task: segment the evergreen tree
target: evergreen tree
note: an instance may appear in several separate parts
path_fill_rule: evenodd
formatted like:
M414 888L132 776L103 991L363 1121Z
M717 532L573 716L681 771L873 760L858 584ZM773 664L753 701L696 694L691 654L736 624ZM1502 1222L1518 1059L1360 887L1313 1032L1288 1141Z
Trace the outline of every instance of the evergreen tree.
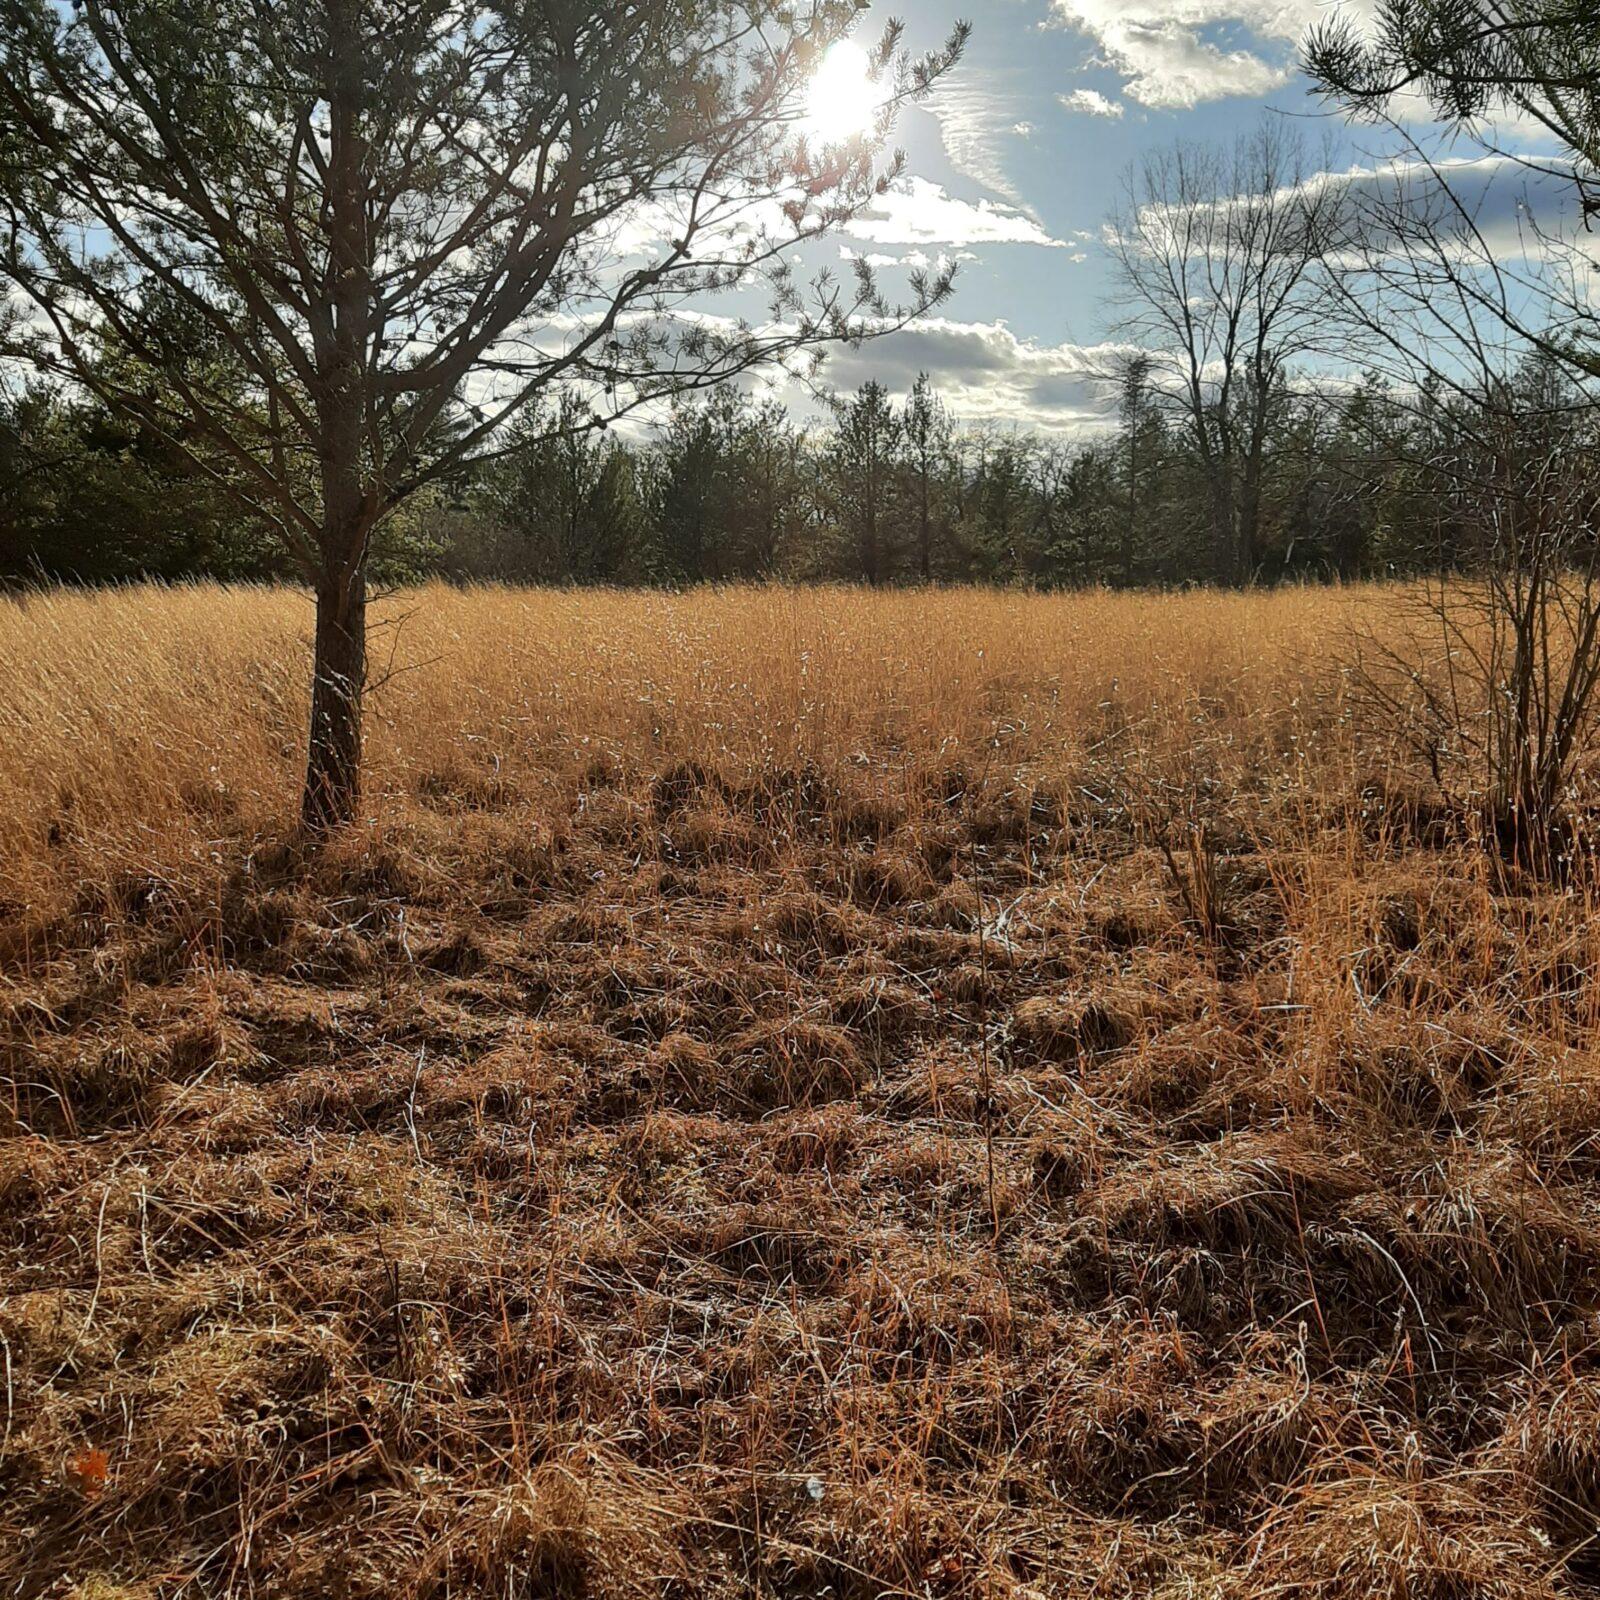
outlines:
M943 485L948 472L952 427L947 410L933 389L928 374L921 373L914 384L903 414L905 460L914 525L917 575L925 583L934 575L936 547L943 542Z
M874 587L890 580L897 571L900 555L895 516L904 427L883 385L871 380L842 406L829 452L829 494L841 530L853 557L854 574Z

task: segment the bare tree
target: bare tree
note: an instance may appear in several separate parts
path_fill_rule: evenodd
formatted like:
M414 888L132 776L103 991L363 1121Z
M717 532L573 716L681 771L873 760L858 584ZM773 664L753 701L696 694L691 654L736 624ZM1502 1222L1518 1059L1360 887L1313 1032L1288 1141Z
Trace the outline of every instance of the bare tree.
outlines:
M10 349L136 420L278 533L316 594L316 641L303 821L319 831L351 819L359 799L369 550L382 520L416 491L501 448L511 418L555 386L577 390L593 427L659 398L895 325L945 296L948 274L913 275L904 306L887 305L868 274L800 286L789 263L794 244L846 222L896 178L873 159L899 105L925 92L961 51L964 26L933 56L908 60L891 23L873 61L888 90L873 134L817 150L801 135L805 92L818 55L855 20L856 0L589 0L219 0L203 8L146 0L0 0L0 268L32 313ZM711 320L705 297L766 284L763 318Z
M1126 178L1122 203L1111 219L1109 237L1119 272L1124 334L1150 352L1151 393L1177 408L1211 496L1214 575L1222 582L1248 583L1263 563L1261 500L1266 447L1290 362L1311 348L1318 334L1318 268L1331 235L1340 198L1336 188L1315 181L1302 141L1291 131L1269 122L1227 150L1181 145L1147 156Z
M1333 316L1344 347L1393 380L1391 406L1413 411L1424 456L1411 464L1421 472L1436 523L1450 534L1438 540L1437 575L1416 601L1425 618L1404 663L1390 654L1383 673L1361 675L1387 720L1409 730L1450 798L1485 814L1490 838L1512 859L1544 875L1566 868L1574 845L1580 771L1594 734L1600 681L1600 503L1594 475L1597 412L1586 342L1595 325L1569 252L1572 244L1533 226L1510 260L1461 194L1426 162L1390 169L1365 186L1346 245L1328 270Z
M1498 343L1511 357L1531 348L1557 363L1591 393L1600 373L1600 314L1594 302L1592 222L1600 203L1600 29L1591 6L1562 0L1384 0L1368 32L1338 18L1312 32L1303 63L1319 93L1350 117L1388 127L1406 153L1359 186L1340 253L1342 297L1361 328L1407 373L1425 369L1436 382L1450 387L1464 363L1469 386L1481 375L1483 352ZM1500 146L1495 119L1508 114L1537 124L1563 148L1559 155L1537 156ZM1417 137L1406 114L1419 94L1447 127L1449 159L1439 160ZM1517 234L1508 239L1488 221L1495 190L1515 203ZM1462 161L1461 143L1478 146L1478 159Z
M1396 633L1392 616L1384 640L1365 639L1352 680L1372 727L1397 732L1422 757L1440 791L1461 814L1482 817L1485 836L1505 857L1546 877L1566 872L1580 847L1593 848L1581 835L1595 737L1600 731L1600 484L1595 472L1596 417L1570 405L1570 393L1554 363L1534 356L1509 380L1494 380L1478 395L1451 399L1442 450L1427 463L1436 494L1447 498L1467 540L1450 566L1394 603L1414 624Z
M1591 7L1552 0L1385 0L1368 32L1335 21L1312 34L1305 63L1321 93L1353 117L1388 124L1408 153L1354 186L1347 231L1328 268L1344 340L1396 379L1398 395L1444 396L1459 444L1430 467L1471 541L1424 599L1436 653L1390 681L1384 707L1408 727L1422 730L1436 776L1464 771L1485 803L1493 836L1512 858L1539 871L1552 872L1569 860L1580 802L1578 784L1600 697L1600 573L1594 457L1600 326L1592 295L1594 183L1600 151L1600 34ZM1566 148L1560 157L1535 159L1497 147L1493 120L1508 111L1538 123ZM1394 110L1395 96L1419 93L1449 128L1451 160L1438 161ZM1495 225L1496 186L1514 202L1515 234ZM1459 159L1463 138L1481 147L1477 160Z

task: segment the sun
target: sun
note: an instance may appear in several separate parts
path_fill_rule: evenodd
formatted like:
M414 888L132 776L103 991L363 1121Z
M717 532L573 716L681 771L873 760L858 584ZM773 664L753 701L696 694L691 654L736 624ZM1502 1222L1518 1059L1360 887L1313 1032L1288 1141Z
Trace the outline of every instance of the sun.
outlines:
M848 39L839 39L827 49L810 84L805 130L812 139L823 144L841 143L872 131L886 98L884 88L872 74L870 57L862 47Z

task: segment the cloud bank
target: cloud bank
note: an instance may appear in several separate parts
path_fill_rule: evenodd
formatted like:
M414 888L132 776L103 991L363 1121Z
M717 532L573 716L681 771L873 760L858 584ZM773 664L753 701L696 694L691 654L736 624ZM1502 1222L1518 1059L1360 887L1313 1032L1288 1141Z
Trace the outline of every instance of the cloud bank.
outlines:
M1019 338L1004 322L967 322L937 318L872 341L858 349L839 349L829 355L822 372L825 383L847 392L874 378L895 394L907 393L920 373L926 372L954 416L969 424L1014 425L1069 436L1097 432L1111 421L1116 400L1106 377L1123 345L1046 345Z
M1074 28L1094 39L1102 54L1101 63L1122 75L1122 93L1137 103L1156 109L1187 109L1204 102L1238 96L1258 97L1282 85L1293 75L1295 48L1310 25L1331 15L1327 0L1050 0L1057 24ZM1348 0L1344 8L1359 18L1370 14L1370 0Z

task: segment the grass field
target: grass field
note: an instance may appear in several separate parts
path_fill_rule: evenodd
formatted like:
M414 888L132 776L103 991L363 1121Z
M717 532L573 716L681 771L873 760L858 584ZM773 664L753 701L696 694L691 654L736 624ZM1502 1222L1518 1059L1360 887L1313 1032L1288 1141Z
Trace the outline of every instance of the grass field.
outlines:
M1405 757L1363 723L1338 664L1359 629L1401 640L1398 596L1382 590L1148 597L738 590L675 597L426 590L394 597L376 639L368 820L315 855L292 839L311 613L291 592L198 589L0 600L0 1593L118 1600L162 1596L956 1596L1499 1600L1600 1594L1600 928L1584 884L1555 891L1494 868Z

